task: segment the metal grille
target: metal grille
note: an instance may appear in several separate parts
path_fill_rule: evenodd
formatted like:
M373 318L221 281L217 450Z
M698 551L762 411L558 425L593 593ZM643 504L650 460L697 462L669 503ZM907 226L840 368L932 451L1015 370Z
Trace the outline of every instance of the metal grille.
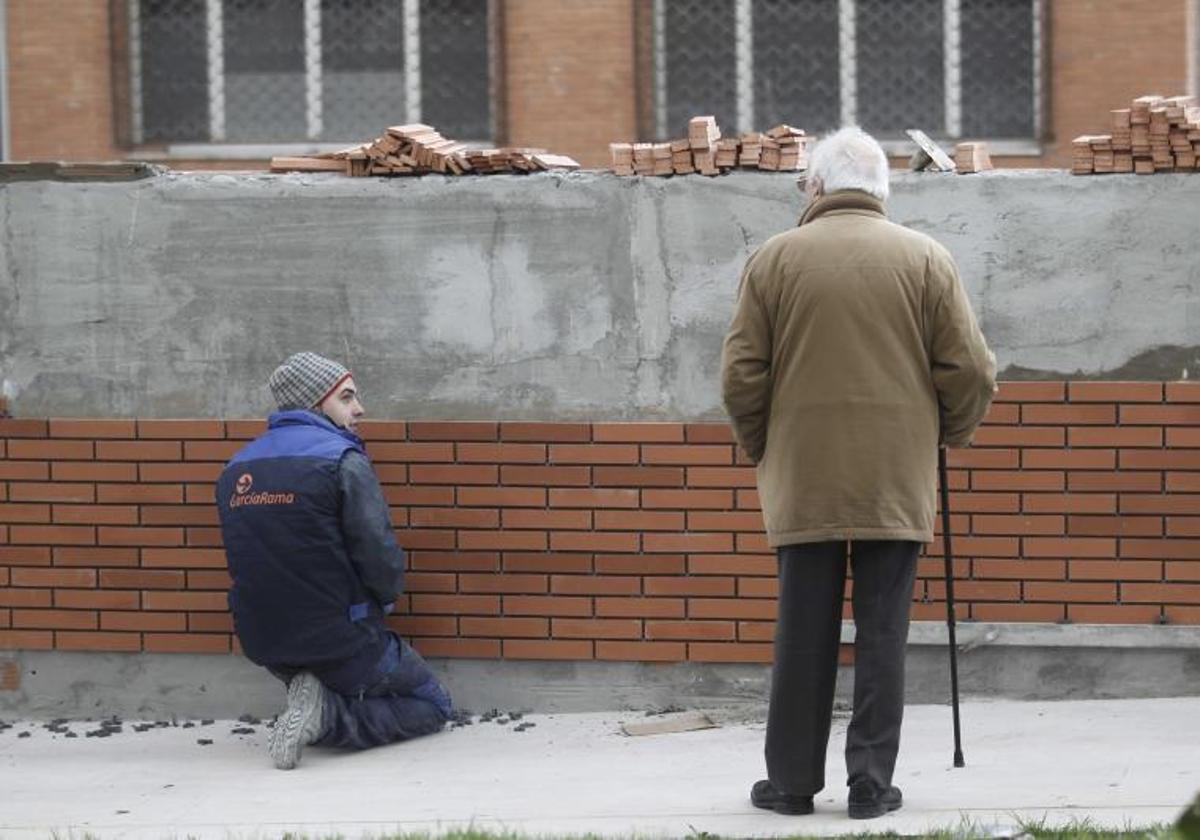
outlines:
M665 5L661 14L664 48L657 71L665 75L666 125L657 126L660 137L686 136L688 120L696 115L713 115L723 133L730 134L742 127L736 125L737 110L735 24L735 4L726 0L657 0Z
M678 133L690 115L714 113L723 130L749 130L786 122L817 132L854 122L882 137L901 137L904 128L919 127L936 136L1032 139L1040 134L1041 34L1038 22L1044 0L654 0L657 132L661 137Z
M134 142L352 142L368 139L390 123L430 121L449 136L488 141L493 133L491 74L492 29L489 0L123 0L129 4L131 124Z

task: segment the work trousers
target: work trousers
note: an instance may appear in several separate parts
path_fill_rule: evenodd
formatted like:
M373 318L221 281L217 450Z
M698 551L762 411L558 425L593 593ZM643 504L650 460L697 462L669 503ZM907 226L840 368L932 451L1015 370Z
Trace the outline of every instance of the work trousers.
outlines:
M394 634L389 633L389 645L371 672L350 678L344 675L346 669L325 670L317 668L312 671L324 685L323 698L322 734L314 743L318 745L354 749L365 749L438 732L453 715L452 699L418 652ZM298 671L291 669L287 671L272 671L286 683Z
M778 548L779 590L771 691L765 752L769 780L784 794L810 796L824 788L826 758L836 682L848 546L853 578L853 612L856 625L853 710L846 741L848 784L867 778L881 791L890 786L898 751L903 713L905 653L919 542L888 540L817 542Z

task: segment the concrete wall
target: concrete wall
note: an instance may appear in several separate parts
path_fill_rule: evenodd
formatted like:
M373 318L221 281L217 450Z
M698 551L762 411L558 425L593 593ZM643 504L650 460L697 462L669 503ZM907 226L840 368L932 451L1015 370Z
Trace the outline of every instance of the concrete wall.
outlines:
M0 377L17 416L239 417L259 415L269 407L264 381L277 361L297 349L313 349L345 360L360 377L372 416L405 418L686 419L718 417L717 362L741 267L754 247L794 223L802 202L792 177L741 172L721 178L623 179L601 173L451 179L349 179L338 176L173 174L128 183L9 182L0 187ZM1006 172L977 176L900 174L890 207L894 219L940 238L956 256L987 335L1008 378L1176 379L1200 367L1200 265L1195 256L1200 178L1188 175L1071 177L1060 172Z

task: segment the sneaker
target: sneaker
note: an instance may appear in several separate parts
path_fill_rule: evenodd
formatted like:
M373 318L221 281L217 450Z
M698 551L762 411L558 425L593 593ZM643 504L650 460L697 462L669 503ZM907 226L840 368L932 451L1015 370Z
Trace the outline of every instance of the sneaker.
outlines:
M892 785L882 792L871 780L860 780L851 785L848 800L848 816L853 819L871 819L899 809L903 800L901 789Z
M288 687L286 708L277 720L268 741L268 749L277 769L289 770L298 766L302 749L316 740L322 732L323 702L323 686L313 673L305 671L293 678Z
M790 795L780 792L769 780L763 779L753 784L751 791L751 802L756 807L768 810L773 810L777 813L789 815L803 815L812 814L814 810L813 796Z

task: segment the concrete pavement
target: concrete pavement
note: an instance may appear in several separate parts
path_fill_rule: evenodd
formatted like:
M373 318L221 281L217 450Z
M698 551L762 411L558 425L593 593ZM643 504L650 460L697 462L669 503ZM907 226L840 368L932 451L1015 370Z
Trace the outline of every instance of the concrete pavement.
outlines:
M754 809L747 800L750 784L763 775L763 722L726 719L709 730L631 737L619 733L620 722L645 719L644 712L526 715L518 723L535 724L516 732L517 722L480 721L421 740L357 754L308 749L296 772L274 771L266 752L267 725L228 721L133 730L133 720L108 737L86 737L99 725L75 720L52 733L43 722L19 722L0 733L0 837L11 840L80 834L125 839L276 837L289 830L314 838L336 832L348 838L388 832L440 832L465 826L533 835L684 836L701 831L726 836L830 835L892 831L905 834L969 824L999 834L1011 833L1018 820L1043 820L1056 826L1086 819L1105 827L1143 826L1173 820L1200 787L1200 698L1041 702L969 701L962 708L966 768L952 769L952 729L948 706L909 706L896 781L907 799L902 811L870 822L847 819L842 756L846 720L837 720L830 746L826 790L817 797L817 813L806 817L785 817Z

